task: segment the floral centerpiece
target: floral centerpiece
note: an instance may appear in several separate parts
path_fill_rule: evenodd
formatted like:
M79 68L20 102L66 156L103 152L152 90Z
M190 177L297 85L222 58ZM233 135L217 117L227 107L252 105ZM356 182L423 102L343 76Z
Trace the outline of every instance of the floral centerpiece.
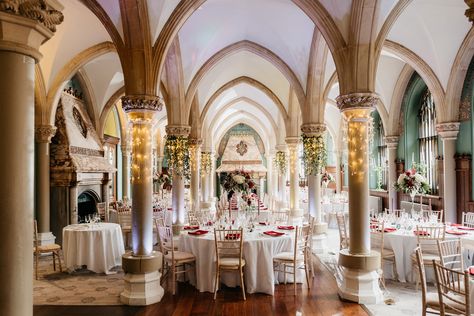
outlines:
M417 170L413 168L414 169L410 169L399 175L398 179L394 186L396 190L404 193L408 193L410 195L412 202L412 212L413 210L414 198L416 194L425 194L430 192L430 186L428 182L423 175L417 172Z
M166 183L167 184L171 182L171 180L168 174L161 172L162 173L155 172L153 176L153 182L158 184L157 185L161 188L162 188L162 185Z
M231 191L243 193L247 193L251 189L255 187L255 184L251 178L250 173L243 171L235 171L228 173L221 173L220 180L225 191L229 192Z
M333 176L329 173L326 171L322 174L321 175L321 183L324 187L328 187L327 186L330 182L334 182L335 180Z

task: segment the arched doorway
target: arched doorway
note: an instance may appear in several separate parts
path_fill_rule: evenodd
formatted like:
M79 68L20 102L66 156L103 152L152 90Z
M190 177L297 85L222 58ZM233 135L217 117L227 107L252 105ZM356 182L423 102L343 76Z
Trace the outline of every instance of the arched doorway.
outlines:
M95 192L91 190L87 190L79 195L78 200L78 221L81 222L85 222L85 220L86 216L91 215L97 212L97 208L96 204L101 201L100 200L100 199L96 192Z

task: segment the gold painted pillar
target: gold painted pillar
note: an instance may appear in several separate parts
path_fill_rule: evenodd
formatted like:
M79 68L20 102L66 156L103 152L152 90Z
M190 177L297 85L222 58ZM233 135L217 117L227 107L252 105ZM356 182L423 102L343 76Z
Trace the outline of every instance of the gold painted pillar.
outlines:
M200 207L200 162L200 158L201 154L200 150L202 141L199 139L191 138L189 141L190 165L191 172L190 191L190 209L192 210L199 211Z
M369 125L371 121L371 114L378 100L378 95L370 93L354 93L347 95L342 95L337 98L338 105L347 122L347 129L349 176L349 236L350 240L349 249L340 250L339 263L343 268L341 275L342 279L338 281L339 294L342 298L360 303L378 303L383 299L378 283L378 270L380 266L380 253L371 250L369 222L369 178L368 165L369 143Z
M293 219L300 218L303 214L303 212L299 205L299 162L298 151L299 137L287 137L285 140L287 144L289 152L289 162L290 184L290 204L289 202L290 215Z
M184 176L178 175L174 169L172 172L172 198L173 220L173 224L179 229L180 226L184 225L186 219L185 214L185 193ZM191 129L190 126L176 125L166 125L166 131L167 135L171 135L178 136L188 137Z
M35 65L42 57L39 51L40 46L54 35L56 25L62 23L63 17L60 11L64 8L57 2L45 1L41 4L22 3L18 5L18 1L2 1L0 7L0 114L0 147L2 151L0 158L0 173L4 180L0 185L0 207L2 211L2 218L0 222L0 252L3 256L0 260L0 315L17 316L33 315L33 226L34 200L35 104L34 92L35 88Z
M398 146L399 136L385 136L385 142L387 146L388 175L388 186L387 191L388 189L389 205L389 209L398 209L397 202L397 192L393 185L397 180L398 176L397 175L396 168L397 150Z
M51 142L51 138L56 134L56 127L49 125L37 126L35 130L36 150L35 149L36 156L36 213L39 235L42 244L54 244L55 238L50 229L50 160L49 145Z
M126 199L124 198L130 199L130 159L132 148L130 144L130 142L123 138L121 147L122 155L122 199Z
M131 139L132 159L131 172L132 194L132 251L124 254L122 258L122 266L125 272L124 279L125 283L124 290L120 296L122 303L129 305L148 305L160 301L164 293L163 289L160 284L160 276L159 269L161 265L161 254L153 251L153 219L152 198L153 192L152 137L153 118L156 112L161 110L163 105L159 97L151 95L127 95L122 98L122 106L132 125L131 130Z
M444 213L444 218L446 222L457 223L457 203L456 196L457 198L456 187L456 163L454 157L456 153L456 141L459 130L460 122L448 122L446 123L441 123L436 126L437 131L443 143L443 170L444 174L443 179L443 191Z

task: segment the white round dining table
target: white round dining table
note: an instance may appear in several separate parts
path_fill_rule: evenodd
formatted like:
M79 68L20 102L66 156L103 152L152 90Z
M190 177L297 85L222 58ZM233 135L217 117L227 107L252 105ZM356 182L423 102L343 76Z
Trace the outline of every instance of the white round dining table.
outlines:
M75 224L64 227L63 232L63 251L66 268L71 272L86 265L88 270L98 273L104 273L106 274L115 273L110 271L113 267L121 266L121 260L122 256L125 252L121 228L120 225L113 223L97 223L93 224Z
M294 243L294 230L279 230L275 227L269 226L257 225L253 232L248 232L244 231L243 256L246 262L244 273L245 285L247 293L265 293L270 295L274 295L274 286L278 281L283 282L283 278L281 272L275 279L275 274L273 270L273 256L281 252L293 251ZM186 275L192 284L201 292L214 292L215 268L215 245L213 228L211 227L208 233L200 236L190 235L186 231L181 233L180 238L180 251L192 253L196 258L196 269L195 273L192 271ZM241 284L237 273L222 273L220 282L229 287L235 287ZM268 236L262 233L270 230L284 232L284 235L277 237ZM297 282L301 282L302 278L301 273L297 273ZM293 282L291 276L288 276L288 282Z

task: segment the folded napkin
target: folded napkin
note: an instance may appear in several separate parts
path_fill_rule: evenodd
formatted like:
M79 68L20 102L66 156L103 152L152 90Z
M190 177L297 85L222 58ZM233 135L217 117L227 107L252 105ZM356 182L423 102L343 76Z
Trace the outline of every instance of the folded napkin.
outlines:
M293 230L294 228L294 226L277 226L278 229L287 230Z
M470 266L472 267L469 267L469 273L472 275L474 275L474 266Z
M230 234L226 234L225 239L232 240L238 240L240 238L240 234L238 233L228 233Z
M263 233L270 236L276 237L284 235L284 233L272 231L266 231L264 232Z
M468 233L464 231L462 231L446 230L447 235L448 234L457 235L464 235Z
M386 227L388 228L384 228L384 232L393 232L397 230L396 228L390 227Z
M197 230L195 231L191 232L193 231L188 232L188 234L193 235L203 235L208 233L208 231L206 230Z
M450 226L454 227L458 227L463 225L461 224L455 223L451 223Z
M378 226L379 225L370 225L370 229L376 229Z
M457 228L461 230L474 230L474 227L459 226Z
M199 225L195 225L193 226L184 226L183 229L186 230L194 230L199 229Z
M429 236L430 234L426 231L414 231L414 234L418 236Z
M263 222L259 222L259 225L264 225L265 226L269 225L269 223Z

